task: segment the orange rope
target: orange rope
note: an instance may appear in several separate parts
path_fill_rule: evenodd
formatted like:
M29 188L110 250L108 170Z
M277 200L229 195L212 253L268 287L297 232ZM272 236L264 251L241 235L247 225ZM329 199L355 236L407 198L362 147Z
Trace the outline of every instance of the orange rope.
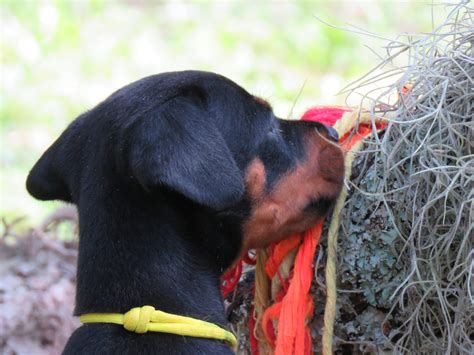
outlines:
M288 355L293 354L302 355L311 354L312 346L310 332L306 324L312 316L314 307L312 298L309 292L313 276L312 264L316 248L319 242L324 221L319 221L316 225L301 235L297 234L272 245L267 251L263 250L258 251L256 261L256 284L254 290L254 304L249 321L249 328L251 347L251 351L253 355L273 353L277 355ZM363 120L358 112L353 112L351 108L333 107L316 107L306 112L302 119L321 122L334 126L341 136L339 142L344 152L349 152L364 138L372 133L372 122L365 116ZM330 298L334 304L331 308L326 303L325 320L325 325L327 316L332 319L328 324L331 329L325 329L326 342L332 343L332 326L334 322L336 294L335 285L335 268L331 274L332 293ZM227 294L231 288L235 287L235 280L239 278L245 258L235 265L235 269L225 274L223 291ZM386 126L386 122L378 121L374 123L378 132ZM292 251L298 249L294 262L292 276L290 279L291 272ZM335 267L335 253L330 264ZM273 299L273 305L267 304ZM324 352L328 355L332 350Z
M269 278L272 279L277 272L283 259L287 256L289 252L299 246L301 242L301 235L295 234L288 238L283 240L278 243L271 246L271 253L267 261L265 266L265 270Z
M309 330L306 326L306 322L313 315L313 301L309 292L313 276L312 263L321 234L323 223L322 220L313 227L307 230L302 236L295 235L274 245L272 249L274 260L268 259L265 267L270 278L275 275L284 257L303 240L295 259L293 273L288 290L281 299L266 309L263 314L261 326L267 341L276 355L297 354L311 354L311 339ZM278 332L273 328L273 323L278 321Z

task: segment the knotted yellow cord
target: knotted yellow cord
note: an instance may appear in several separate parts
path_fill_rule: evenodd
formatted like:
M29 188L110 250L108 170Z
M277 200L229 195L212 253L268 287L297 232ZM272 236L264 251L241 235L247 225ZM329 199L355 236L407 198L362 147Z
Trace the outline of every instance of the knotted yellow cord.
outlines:
M156 332L211 339L221 340L226 342L234 348L237 344L237 339L232 333L212 323L188 317L168 313L157 310L151 306L145 306L133 308L125 314L113 313L94 313L84 314L80 316L81 323L110 323L123 325L126 330L140 334L146 333L147 331Z

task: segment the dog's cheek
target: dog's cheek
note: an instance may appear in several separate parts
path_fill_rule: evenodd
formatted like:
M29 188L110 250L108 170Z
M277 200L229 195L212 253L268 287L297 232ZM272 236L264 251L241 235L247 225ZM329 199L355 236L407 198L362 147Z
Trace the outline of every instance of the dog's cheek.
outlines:
M251 210L250 215L243 225L244 250L254 248L263 248L274 242L280 241L294 233L301 233L326 215L341 190L344 172L344 164L342 152L337 146L316 140L306 145L307 159L286 174L275 184L270 192L266 192L266 176L265 167L260 159L255 159L250 165L246 174L246 190L251 202ZM314 204L314 208L308 209L306 208Z
M266 182L266 173L264 164L259 158L255 158L247 168L245 176L245 187L247 196L251 206L250 215L247 220L243 223L243 237L244 251L250 248L254 248L258 241L265 232L269 230L274 222L274 218L277 212L276 206L269 206L267 203L266 206L261 206L264 202L264 194Z
M251 204L251 210L250 215L243 225L244 249L257 248L263 248L290 235L295 232L300 232L311 225L313 218L302 211L313 197L314 191L314 180L311 176L312 172L308 171L305 166L299 166L280 179L270 192L265 192L265 168L262 162L256 158L249 167L246 176L246 188Z
M245 178L245 186L246 192L250 200L253 202L257 201L262 198L265 189L266 181L266 174L265 167L263 163L259 158L255 158L250 164L246 171Z

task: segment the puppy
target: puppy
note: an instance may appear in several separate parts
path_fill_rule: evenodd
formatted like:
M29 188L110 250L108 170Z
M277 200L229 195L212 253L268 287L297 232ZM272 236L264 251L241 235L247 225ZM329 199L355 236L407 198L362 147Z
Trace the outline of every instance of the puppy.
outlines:
M267 102L252 95L225 77L208 72L185 71L165 73L144 78L117 91L99 105L75 119L32 168L27 180L27 191L39 200L61 200L75 204L79 213L80 240L77 278L76 315L88 313L124 313L134 307L149 305L163 311L208 321L226 327L226 322L218 279L245 249L262 247L296 232L301 232L327 214L341 190L344 172L343 154L337 145L337 134L333 129L314 122L288 121L278 119ZM83 325L74 332L64 350L64 354L231 354L233 350L221 341L162 333L134 334L115 324L95 323Z

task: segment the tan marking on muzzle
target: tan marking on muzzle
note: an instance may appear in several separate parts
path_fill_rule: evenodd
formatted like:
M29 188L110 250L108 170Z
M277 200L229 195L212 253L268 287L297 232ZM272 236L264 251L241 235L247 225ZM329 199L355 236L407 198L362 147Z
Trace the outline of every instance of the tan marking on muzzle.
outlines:
M322 198L334 200L336 199L342 187L344 172L344 162L342 152L338 146L320 137L314 137L311 132L305 138L306 159L282 177L276 184L271 192L265 193L266 178L265 173L265 168L261 160L257 158L250 164L246 174L246 186L248 195L251 200L252 208L250 217L243 226L244 244L244 250L264 247L273 242L278 241L294 233L301 232L313 225L323 215L305 212L305 208L310 202Z

